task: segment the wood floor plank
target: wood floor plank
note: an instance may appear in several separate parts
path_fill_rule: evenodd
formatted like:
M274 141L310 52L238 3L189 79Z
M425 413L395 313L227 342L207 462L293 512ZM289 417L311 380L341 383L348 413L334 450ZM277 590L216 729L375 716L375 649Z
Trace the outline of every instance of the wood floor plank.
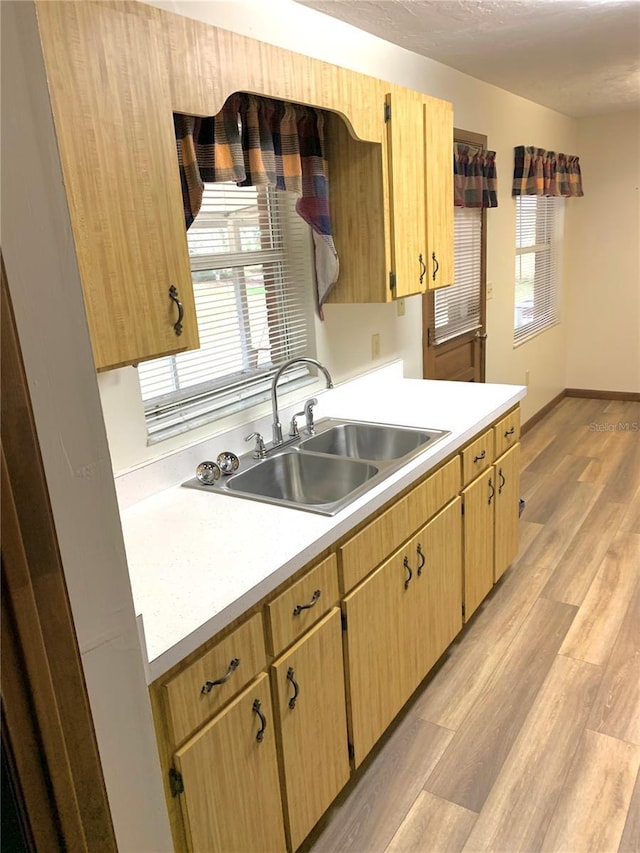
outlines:
M426 778L439 759L453 736L452 732L424 721L407 713L371 761L367 761L356 775L357 784L351 783L329 811L322 823L300 850L313 849L314 853L352 852L383 853L420 792Z
M640 477L640 433L623 431L626 424L622 424L621 430L613 433L613 444L615 448L615 457L618 463L613 471L603 492L603 499L624 503L629 503L635 495ZM626 422L627 427L630 422Z
M608 550L560 650L561 654L598 664L606 664L615 643L631 599L640 578L640 534L620 533L615 537Z
M542 845L542 850L551 853L574 853L578 851L614 851L618 848L624 830L627 814L640 764L640 747L586 729L578 746L576 754Z
M491 789L553 662L576 613L575 607L543 599L538 599L490 680L448 746L425 785L425 790L475 812L480 811Z
M588 424L599 415L601 408L598 401L578 398L574 398L570 400L564 400L551 414L548 419L544 419L539 426L543 432L550 431L554 436L553 442L548 445L528 464L527 468L544 474L555 469L565 455L573 453L573 447L578 439L583 435Z
M618 849L618 853L640 853L640 771L637 776L629 807L628 814L623 833Z
M616 642L604 672L603 679L589 719L589 727L594 730L640 746L640 584L637 584L635 593L631 599Z
M520 565L517 570L510 569L465 629L459 641L452 646L446 659L426 689L416 700L414 710L421 718L453 730L458 729L495 671L534 603L549 576L549 570L543 567Z
M555 568L571 543L573 537L591 510L602 490L602 486L576 482L571 490L565 493L565 504L557 506L555 514L544 526L543 530L527 548L521 551L518 560L526 563ZM527 509L522 517L528 517Z
M423 790L418 797L387 848L385 853L416 853L420 851L432 853L460 853L477 817L475 813Z
M469 853L488 852L501 853L530 853L540 848L586 722L601 676L601 667L566 657L558 656L498 777L463 849Z
M565 504L590 461L589 457L583 456L565 455L554 469L545 476L540 485L528 499L526 511L528 521L545 524L557 513L559 507Z
M620 529L629 532L640 533L640 485L627 508L626 513L620 525Z
M572 539L570 545L563 554L542 592L543 597L579 606L583 601L603 559L621 523L625 510L623 505L599 499L595 504Z

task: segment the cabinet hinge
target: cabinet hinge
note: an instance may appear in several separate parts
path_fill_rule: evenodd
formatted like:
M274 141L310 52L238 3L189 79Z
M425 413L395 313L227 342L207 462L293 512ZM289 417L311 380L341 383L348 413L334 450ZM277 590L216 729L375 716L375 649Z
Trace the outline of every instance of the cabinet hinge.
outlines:
M389 286L391 291L394 291L396 287L396 276L395 272L390 272L389 275Z
M385 101L384 108L384 121L388 123L391 119L391 107L390 103L386 102Z
M355 752L353 744L350 742L348 742L348 753L349 759L354 760L355 756Z
M170 789L173 797L176 797L184 792L184 787L183 778L181 774L173 768L169 768L169 775Z
M342 630L345 631L347 630L347 617L345 613L341 613L341 622Z
M461 513L464 517L464 501L461 501Z
M462 616L464 620L465 614L465 606L463 602L462 607Z

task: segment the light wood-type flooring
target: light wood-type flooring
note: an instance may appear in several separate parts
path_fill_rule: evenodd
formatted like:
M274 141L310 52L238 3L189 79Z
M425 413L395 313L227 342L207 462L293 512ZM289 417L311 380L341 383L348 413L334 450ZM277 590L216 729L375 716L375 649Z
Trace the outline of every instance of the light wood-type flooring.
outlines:
M549 853L625 853L640 852L640 430L640 403L566 398L522 438L522 495L525 499L519 556L305 843L303 850L315 853L429 853L545 851Z

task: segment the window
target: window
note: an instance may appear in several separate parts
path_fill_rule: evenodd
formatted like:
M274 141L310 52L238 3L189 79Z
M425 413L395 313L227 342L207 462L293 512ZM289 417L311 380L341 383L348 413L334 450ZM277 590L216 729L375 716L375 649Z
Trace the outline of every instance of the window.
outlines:
M564 199L559 197L527 196L516 197L516 255L515 290L514 345L517 346L535 335L559 322L560 253L563 225Z
M312 354L313 305L310 270L312 261L309 228L295 211L296 194L255 187L238 187L234 184L206 184L202 208L187 234L201 349L140 364L138 370L150 442L191 429L268 398L271 378L279 365L296 356ZM283 382L295 385L309 377L305 366L283 376Z
M483 209L455 207L454 212L454 264L455 274L453 286L435 291L435 327L434 344L440 344L466 332L481 328L482 263L482 235Z

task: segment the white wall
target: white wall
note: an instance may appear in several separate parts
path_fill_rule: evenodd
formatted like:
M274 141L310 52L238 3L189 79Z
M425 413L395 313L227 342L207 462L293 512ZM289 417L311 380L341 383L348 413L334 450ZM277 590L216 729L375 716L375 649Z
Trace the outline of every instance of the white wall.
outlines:
M585 197L575 202L575 211L569 235L570 273L571 280L568 327L567 387L640 393L640 110L580 119L578 123L578 145L584 178Z
M515 224L515 212L510 190L514 145L527 144L574 153L576 149L576 121L396 46L288 0L206 0L202 2L153 0L153 5L306 54L452 101L456 126L488 135L489 145L497 150L499 180L499 207L488 212L488 278L493 284L494 297L488 305L487 381L523 384L526 370L530 371L529 395L522 406L525 421L565 387L566 329L562 324L515 350L512 345ZM379 332L382 362L398 356L405 360L405 376L422 376L422 321L420 296L406 300L406 316L399 318L394 305L328 305L325 324L317 323L318 357L327 364L337 381L371 368L371 335ZM115 472L119 472L203 438L214 430L205 428L148 449L135 371L126 368L99 376L99 384Z

